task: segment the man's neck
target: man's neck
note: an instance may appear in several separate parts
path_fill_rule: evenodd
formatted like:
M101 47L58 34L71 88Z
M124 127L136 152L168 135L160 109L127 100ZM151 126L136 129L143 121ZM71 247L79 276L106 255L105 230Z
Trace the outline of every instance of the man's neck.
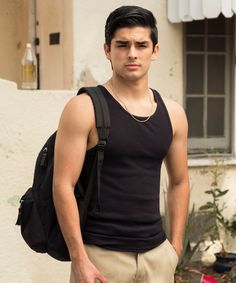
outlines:
M135 81L130 81L126 80L118 79L113 76L105 85L109 89L119 95L121 98L124 97L127 99L132 99L130 100L137 99L141 99L145 97L143 96L146 96L148 92L148 83L147 79L143 79Z

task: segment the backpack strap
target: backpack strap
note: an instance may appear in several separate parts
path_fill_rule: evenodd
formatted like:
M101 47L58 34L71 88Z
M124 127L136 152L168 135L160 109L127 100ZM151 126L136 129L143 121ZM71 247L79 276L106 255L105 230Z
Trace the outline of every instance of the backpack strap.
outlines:
M98 133L99 141L97 147L97 159L96 164L97 164L96 168L97 184L97 205L96 209L99 210L101 209L100 205L101 177L101 173L104 157L104 152L108 137L111 124L109 111L108 106L103 93L99 87L84 87L78 90L77 96L82 93L87 93L91 98L93 103L95 114L96 126ZM93 190L93 181L95 172L95 168L93 167L91 174L90 180L88 185L86 194L87 196L85 201L83 205L88 206ZM86 216L84 216L81 224L83 228L86 220Z
M98 87L84 87L80 88L77 94L78 95L82 93L86 93L91 97L93 104L95 113L96 127L98 131L99 141L108 139L110 126L111 124L109 111L108 106L103 93L101 89Z

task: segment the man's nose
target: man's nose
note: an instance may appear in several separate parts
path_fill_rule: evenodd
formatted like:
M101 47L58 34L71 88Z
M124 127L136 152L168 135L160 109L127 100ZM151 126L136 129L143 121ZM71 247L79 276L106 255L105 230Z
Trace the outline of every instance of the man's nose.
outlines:
M130 46L128 55L129 59L136 59L137 57L135 46Z

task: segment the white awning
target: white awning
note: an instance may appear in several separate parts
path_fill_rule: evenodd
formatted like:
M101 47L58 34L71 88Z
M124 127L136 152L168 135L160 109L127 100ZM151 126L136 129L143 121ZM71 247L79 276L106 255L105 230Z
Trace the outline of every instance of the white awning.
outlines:
M236 14L236 0L168 0L168 17L171 22L175 23L196 20L201 20L205 18L216 18L222 13L226 18L232 17L235 12Z

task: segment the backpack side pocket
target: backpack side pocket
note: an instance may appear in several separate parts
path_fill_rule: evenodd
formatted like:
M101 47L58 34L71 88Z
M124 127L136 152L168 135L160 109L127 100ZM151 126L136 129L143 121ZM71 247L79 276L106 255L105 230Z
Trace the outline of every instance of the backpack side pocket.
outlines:
M30 247L32 249L37 252L40 252L45 253L47 249L47 242L45 233L37 207L34 200L32 188L29 188L26 193L22 196L21 201L17 223L17 224L21 226L21 233L25 241Z

